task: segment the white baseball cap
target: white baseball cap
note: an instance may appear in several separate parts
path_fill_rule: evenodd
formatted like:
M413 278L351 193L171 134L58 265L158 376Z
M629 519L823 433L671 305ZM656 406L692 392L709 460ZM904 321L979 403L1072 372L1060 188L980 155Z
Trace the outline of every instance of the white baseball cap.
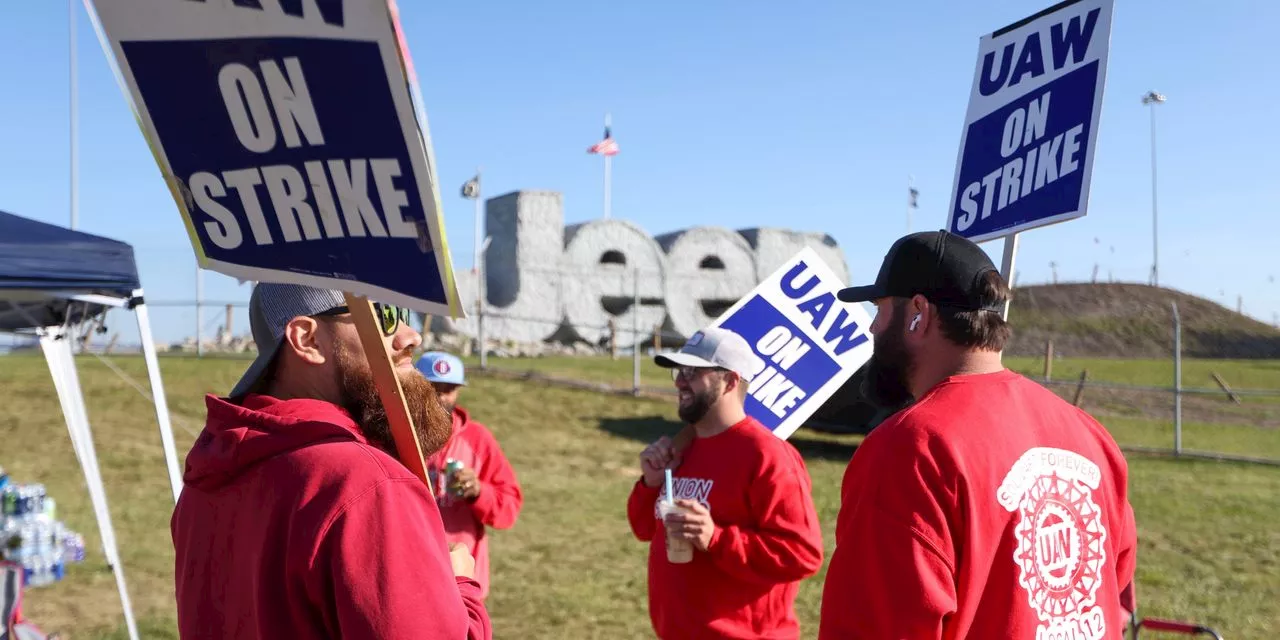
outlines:
M763 369L762 363L745 340L739 335L729 330L718 327L709 327L692 335L678 352L655 355L655 364L665 368L672 368L684 366L703 368L723 368L737 373L743 380L750 382L756 373Z

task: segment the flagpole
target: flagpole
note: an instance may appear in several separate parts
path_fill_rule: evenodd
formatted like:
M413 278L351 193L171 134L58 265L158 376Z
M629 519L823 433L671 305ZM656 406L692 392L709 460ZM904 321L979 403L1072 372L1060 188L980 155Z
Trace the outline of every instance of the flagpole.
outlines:
M611 155L607 153L604 154L604 187L603 196L604 200L603 215L604 219L609 219L611 214ZM605 125L607 131L610 128L611 120L610 114L606 114L605 119Z
M473 269L478 279L480 276L481 232L482 199L481 194L481 167L477 167L476 176L476 181L477 191L474 199L475 203L474 218L474 240ZM477 279L477 314L480 310L481 298L479 282Z
M480 368L483 370L487 368L486 349L486 336L484 318L483 304L485 293L484 271L481 267L482 249L481 241L482 189L482 181L481 177L482 167L477 166L476 175L475 211L474 248L473 266L475 274L476 289L477 349L480 361Z

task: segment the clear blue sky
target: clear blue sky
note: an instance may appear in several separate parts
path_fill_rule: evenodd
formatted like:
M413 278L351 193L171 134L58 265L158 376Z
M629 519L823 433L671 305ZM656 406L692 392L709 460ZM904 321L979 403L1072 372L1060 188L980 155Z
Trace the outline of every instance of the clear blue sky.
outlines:
M472 209L456 192L478 165L484 166L486 197L524 188L563 191L568 222L592 219L601 214L601 162L584 150L599 138L606 110L622 150L614 164L614 217L633 221L655 234L698 224L786 227L830 233L843 245L854 280L872 280L887 246L904 232L906 179L911 173L921 194L915 229L943 227L979 35L1047 7L1051 0L895 3L730 1L622 3L448 3L402 0L400 9L428 109L455 267L471 267ZM1279 84L1271 81L1280 46L1272 27L1280 21L1280 2L1229 0L1206 5L1145 0L1119 0L1116 7L1104 107L1088 218L1023 234L1018 269L1021 283L1048 281L1055 262L1060 280L1087 280L1097 262L1103 278L1146 282L1151 260L1150 118L1139 97L1152 88L1169 96L1158 115L1161 282L1233 306L1242 294L1245 312L1269 323L1280 309L1276 236L1280 228ZM150 300L194 299L194 256L178 215L82 8L78 22L80 74L80 229L133 243ZM69 219L67 6L59 2L23 2L0 6L0 150L0 209L62 225ZM176 340L195 331L192 309L158 309L157 340ZM218 274L207 273L206 300L246 300L249 290ZM1001 242L984 245L999 261ZM133 333L117 318L122 337Z

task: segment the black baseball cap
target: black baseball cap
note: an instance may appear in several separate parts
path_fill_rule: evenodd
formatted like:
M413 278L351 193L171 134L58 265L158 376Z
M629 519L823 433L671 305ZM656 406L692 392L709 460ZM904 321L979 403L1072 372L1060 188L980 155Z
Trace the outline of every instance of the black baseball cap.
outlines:
M839 291L836 297L845 302L865 302L890 297L911 297L919 293L939 307L958 312L984 310L1003 312L1003 301L984 305L981 296L982 277L989 272L999 272L986 253L975 243L963 237L941 230L907 235L895 242L887 253L875 283L871 285L846 288Z

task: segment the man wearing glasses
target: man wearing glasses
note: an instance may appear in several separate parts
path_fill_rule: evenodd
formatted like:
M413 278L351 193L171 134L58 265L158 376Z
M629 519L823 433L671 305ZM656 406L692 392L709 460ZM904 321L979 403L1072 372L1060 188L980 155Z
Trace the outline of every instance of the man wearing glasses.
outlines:
M654 629L660 638L799 638L800 632L793 606L800 581L821 569L823 550L819 523L812 500L810 480L800 453L744 412L749 382L764 366L741 336L722 328L709 328L693 335L679 352L656 356L657 365L672 369L678 395L678 415L687 425L688 443L680 447L664 436L640 453L641 473L628 502L628 520L637 539L651 543L648 561L649 609ZM666 497L665 469L671 468L676 512L660 517ZM693 548L691 559L668 553L668 545Z
M259 355L227 398L206 396L207 424L187 456L183 490L172 519L179 628L182 638L491 638L490 624L473 573L473 561L463 548L450 552L436 503L424 484L397 460L393 438L353 321L341 293L299 285L257 284L250 299L250 324ZM436 452L450 437L451 423L426 379L413 367L412 354L422 337L407 324L408 311L378 304L376 313L424 454Z

